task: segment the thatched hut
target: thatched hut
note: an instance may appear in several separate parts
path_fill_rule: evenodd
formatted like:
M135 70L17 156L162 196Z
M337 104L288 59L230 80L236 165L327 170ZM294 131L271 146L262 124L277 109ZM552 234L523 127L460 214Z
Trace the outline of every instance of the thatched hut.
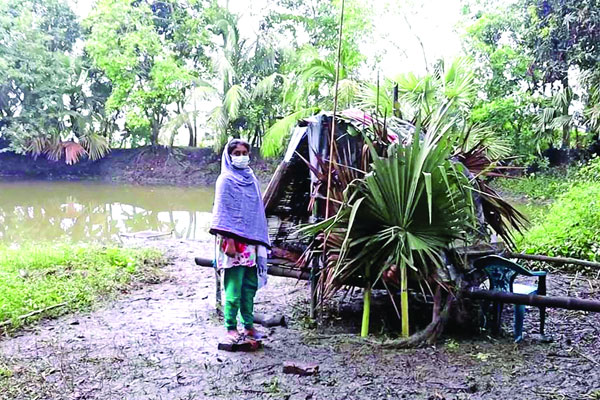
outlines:
M422 141L425 130L418 124L396 118L380 118L355 109L343 111L336 116L336 124L333 128L333 114L325 112L300 121L292 133L287 150L264 195L265 204L273 246L271 262L283 275L312 280L312 312L318 301L317 297L324 294L323 287L327 285L338 287L345 285L369 286L372 280L361 274L348 276L342 281L328 275L328 270L341 253L331 254L322 235L320 244L318 238L308 238L299 236L297 227L306 224L315 223L335 214L345 201L344 191L355 179L364 178L371 167L374 155L385 157L394 144L406 148L415 140ZM485 182L485 176L497 174L491 161L486 157L484 147L451 153L452 162L461 166L460 170L476 190L462 193L466 196L473 196L479 226L475 230L480 242L487 242L486 225L510 243L510 227L520 228L525 218L497 195ZM464 274L464 268L468 263L461 262L459 268L453 271L441 270L435 274L435 282L447 281L451 285ZM441 293L431 289L429 294L422 297L434 303L438 300L437 308L440 315ZM429 328L429 334L437 334L442 324L434 319ZM333 150L331 144L332 131L334 135ZM429 121L432 130L437 128ZM375 282L384 283L378 277ZM418 289L413 285L412 289L415 293ZM447 286L442 282L441 287Z

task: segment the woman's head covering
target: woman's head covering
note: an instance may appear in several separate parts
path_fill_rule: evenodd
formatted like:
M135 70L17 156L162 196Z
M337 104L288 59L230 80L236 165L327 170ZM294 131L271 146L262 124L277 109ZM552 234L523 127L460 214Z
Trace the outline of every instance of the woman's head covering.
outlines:
M227 173L232 175L231 179L234 179L243 185L248 185L252 184L256 179L251 168L249 167L242 169L234 167L232 161L231 156L229 153L230 142L237 140L233 138L233 140L229 142L223 151L221 159L221 174Z
M210 233L238 239L248 243L261 244L270 248L270 241L268 235L268 228L259 184L251 168L238 169L233 166L230 154L228 152L229 143L223 151L221 163L221 173L217 180Z

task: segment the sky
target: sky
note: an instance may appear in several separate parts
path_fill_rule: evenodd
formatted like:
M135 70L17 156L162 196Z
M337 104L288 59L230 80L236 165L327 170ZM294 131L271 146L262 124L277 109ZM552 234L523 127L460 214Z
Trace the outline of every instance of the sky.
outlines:
M424 54L429 64L440 58L450 60L461 53L460 34L456 27L461 17L461 0L367 0L376 15L373 36L364 43L362 51L372 61L361 73L363 79L373 79L378 71L383 76L391 76L410 71L420 74L425 72ZM223 5L227 4L230 10L241 16L239 28L242 36L253 37L258 29L260 20L269 0L221 0ZM77 14L83 18L89 14L96 0L69 0ZM422 49L418 39L424 44Z

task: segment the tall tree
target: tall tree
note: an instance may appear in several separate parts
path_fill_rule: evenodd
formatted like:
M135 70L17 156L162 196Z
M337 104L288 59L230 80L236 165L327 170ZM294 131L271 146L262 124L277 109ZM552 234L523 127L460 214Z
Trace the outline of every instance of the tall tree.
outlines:
M188 4L172 0L159 1L147 0L132 1L128 0L100 0L95 9L85 22L90 32L85 46L96 66L104 72L112 84L112 92L107 103L108 109L121 110L124 114L128 130L134 135L133 139L143 142L147 140L155 147L158 143L159 132L169 115L168 106L182 100L186 90L197 76L197 72L180 57L181 46L186 46L184 34L182 38L181 27L187 34L194 31L180 20L190 21L181 15L188 11Z
M80 155L86 154L95 159L104 155L108 149L106 132L99 132L97 120L103 115L104 98L99 90L102 85L83 57L74 51L74 45L81 37L81 29L74 13L65 2L60 0L8 1L0 0L0 97L1 133L9 139L11 149L20 153L30 152L35 156L45 153L52 159L59 159L64 155L68 163L76 162Z
M562 129L562 141L563 147L568 147L570 142L570 133L573 127L573 118L569 114L569 108L574 98L571 82L569 82L569 71L577 68L581 71L588 71L596 68L600 59L600 2L596 0L545 0L541 1L521 0L521 7L527 11L527 28L524 45L530 50L534 61L530 68L540 72L541 81L536 82L539 86L548 85L554 85L555 96L560 98L559 106L560 110L554 125ZM560 87L555 86L558 81Z
M532 162L538 152L552 140L548 132L537 130L536 119L544 103L543 97L536 93L536 84L541 78L540 71L531 68L533 57L523 46L526 26L526 16L516 8L484 1L475 3L466 8L469 19L464 38L465 50L474 60L475 76L480 89L479 98L475 103L471 117L471 122L490 126L496 134L509 142L515 152L526 158L520 162Z
M225 8L215 5L211 8L209 29L213 33L216 46L213 56L214 69L217 73L211 96L219 102L210 113L210 122L215 131L215 147L220 150L229 137L247 136L255 146L259 144L268 123L278 108L272 92L281 84L281 75L277 72L280 56L279 51L273 43L276 43L266 30L261 30L257 36L252 38L242 37L239 30L239 16Z

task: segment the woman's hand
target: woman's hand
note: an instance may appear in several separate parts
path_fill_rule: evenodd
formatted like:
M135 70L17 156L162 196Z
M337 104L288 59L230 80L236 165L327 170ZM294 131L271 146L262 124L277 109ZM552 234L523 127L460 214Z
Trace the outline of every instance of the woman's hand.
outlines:
M230 257L234 257L237 253L236 249L235 240L230 238L225 238L225 247L224 251L226 255Z

